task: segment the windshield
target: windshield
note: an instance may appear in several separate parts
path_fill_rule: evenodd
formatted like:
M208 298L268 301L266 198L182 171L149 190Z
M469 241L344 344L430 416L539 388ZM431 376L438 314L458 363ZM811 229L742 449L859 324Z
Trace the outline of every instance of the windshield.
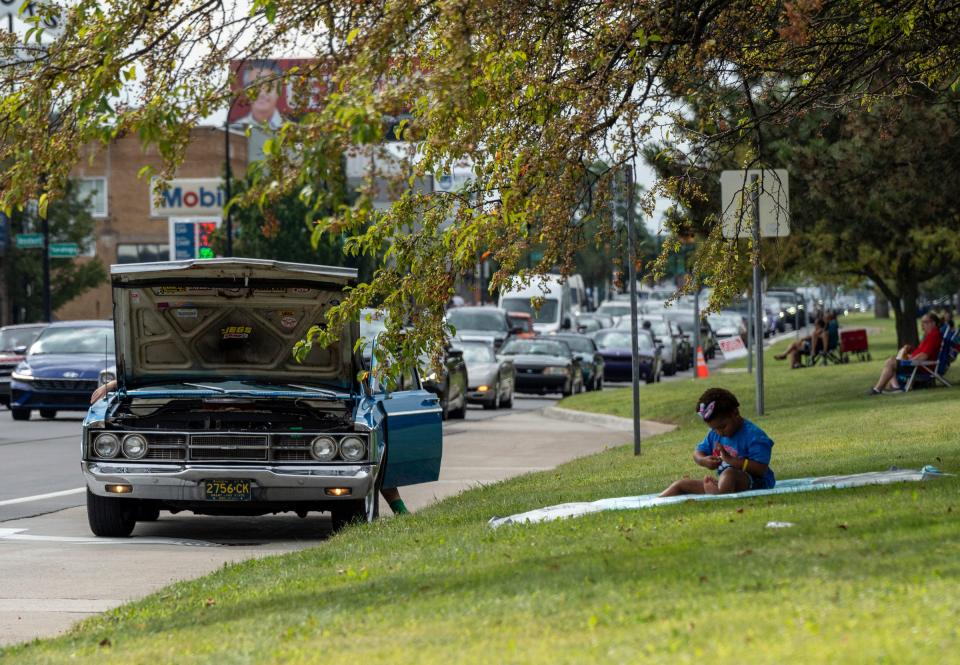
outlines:
M559 301L556 299L543 298L539 311L535 310L529 297L509 297L502 299L501 304L502 309L529 313L533 318L534 323L551 323L558 321L559 307Z
M617 348L631 348L631 336L628 331L611 330L598 333L594 338L597 345L600 349ZM646 334L638 334L638 347L640 351L653 350L653 343L651 337Z
M514 340L505 345L500 352L505 355L536 355L569 356L570 354L569 349L566 345L556 341L536 340Z
M507 318L510 326L521 330L524 332L532 332L532 319L522 316L514 316L508 313Z
M713 328L722 328L726 327L739 328L740 324L740 320L736 317L719 315L711 315L707 318L710 324Z
M613 316L627 316L631 314L631 306L629 303L611 302L605 302L596 310L601 313Z
M506 332L507 328L504 315L499 311L465 311L461 309L455 309L448 312L446 316L448 322L459 331L466 330L477 330L501 332Z
M43 329L40 326L35 328L9 329L0 331L0 351L9 352L20 347L28 347L32 344Z
M92 353L113 355L115 351L113 328L103 327L79 326L77 327L59 327L46 329L34 343L30 350L30 355L51 354L85 354Z
M579 352L593 352L595 349L595 345L589 338L583 337L565 337L561 340L568 345L573 350Z
M491 345L480 343L464 343L460 348L462 349L464 361L469 364L491 363L496 361L496 357L493 349Z

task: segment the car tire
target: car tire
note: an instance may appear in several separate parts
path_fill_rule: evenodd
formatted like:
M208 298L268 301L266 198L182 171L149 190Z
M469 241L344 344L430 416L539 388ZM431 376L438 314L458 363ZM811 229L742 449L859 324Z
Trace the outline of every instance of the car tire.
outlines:
M561 392L563 397L568 397L572 395L574 387L573 382L573 378L571 377L567 385L564 386Z
M595 382L594 390L599 391L603 390L603 378L598 376Z
M136 520L139 522L154 522L158 520L160 516L160 509L158 504L154 502L145 500L140 503L137 512Z
M10 410L13 420L20 421L26 421L30 419L31 415L31 409L18 409L14 408Z
M449 418L454 419L465 419L466 415L467 407L466 398L465 394L461 394L461 398L462 404L455 410L449 410Z
M39 415L44 419L53 419L57 416L57 411L53 409L39 409Z
M338 507L331 510L332 533L337 533L350 524L366 521L367 512L365 499L360 498L338 502Z
M132 499L123 499L97 496L87 489L87 508L88 522L91 530L97 537L129 537L136 524L139 506L138 500Z

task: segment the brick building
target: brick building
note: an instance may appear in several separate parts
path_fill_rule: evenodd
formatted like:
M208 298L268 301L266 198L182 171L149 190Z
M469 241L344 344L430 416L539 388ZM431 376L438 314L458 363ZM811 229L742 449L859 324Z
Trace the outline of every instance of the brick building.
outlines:
M199 183L206 204L195 214L208 218L220 218L222 195L210 191L222 182L226 148L223 127L198 127L193 130L183 163L177 171L169 192L176 191L177 196L168 196L156 206L149 179L136 177L142 166L151 165L159 172L163 162L154 149L144 151L137 136L129 135L117 139L107 146L95 146L87 150L71 174L84 194L91 193L92 210L96 223L94 255L107 266L116 263L164 260L170 258L170 218L188 216L190 204L200 204L198 193L189 191L190 184ZM86 292L58 309L54 314L55 319L110 318L113 298L108 283ZM248 140L242 131L230 131L230 161L234 178L246 172ZM187 187L186 193L177 187L181 182Z

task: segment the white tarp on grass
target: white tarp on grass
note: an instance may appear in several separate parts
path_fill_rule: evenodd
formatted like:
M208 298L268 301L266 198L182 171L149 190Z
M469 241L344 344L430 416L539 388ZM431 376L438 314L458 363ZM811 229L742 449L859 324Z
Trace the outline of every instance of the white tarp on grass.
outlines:
M657 494L603 499L591 502L580 502L555 505L501 518L490 518L489 525L494 528L508 524L538 523L610 510L622 510L646 508L692 501L736 499L828 489L838 489L932 479L953 474L944 474L934 467L926 466L919 470L899 469L892 467L889 471L872 472L841 476L830 476L779 480L773 489L755 490L732 494L704 495L685 495L661 498Z

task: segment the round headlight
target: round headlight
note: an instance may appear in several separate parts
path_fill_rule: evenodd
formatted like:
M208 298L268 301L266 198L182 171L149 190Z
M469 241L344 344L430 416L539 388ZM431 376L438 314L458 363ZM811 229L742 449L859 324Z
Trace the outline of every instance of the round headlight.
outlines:
M120 450L120 442L117 436L108 433L98 435L94 441L94 451L97 456L103 458L112 458L116 457Z
M332 437L326 436L315 437L311 444L311 453L316 460L321 461L330 461L337 455L337 447L336 442Z
M353 436L349 436L342 439L340 446L340 453L344 460L349 461L357 461L362 459L366 453L366 446L363 440L358 437Z
M122 451L124 456L130 459L140 459L147 453L147 441L143 436L136 434L132 434L124 437L122 444Z

